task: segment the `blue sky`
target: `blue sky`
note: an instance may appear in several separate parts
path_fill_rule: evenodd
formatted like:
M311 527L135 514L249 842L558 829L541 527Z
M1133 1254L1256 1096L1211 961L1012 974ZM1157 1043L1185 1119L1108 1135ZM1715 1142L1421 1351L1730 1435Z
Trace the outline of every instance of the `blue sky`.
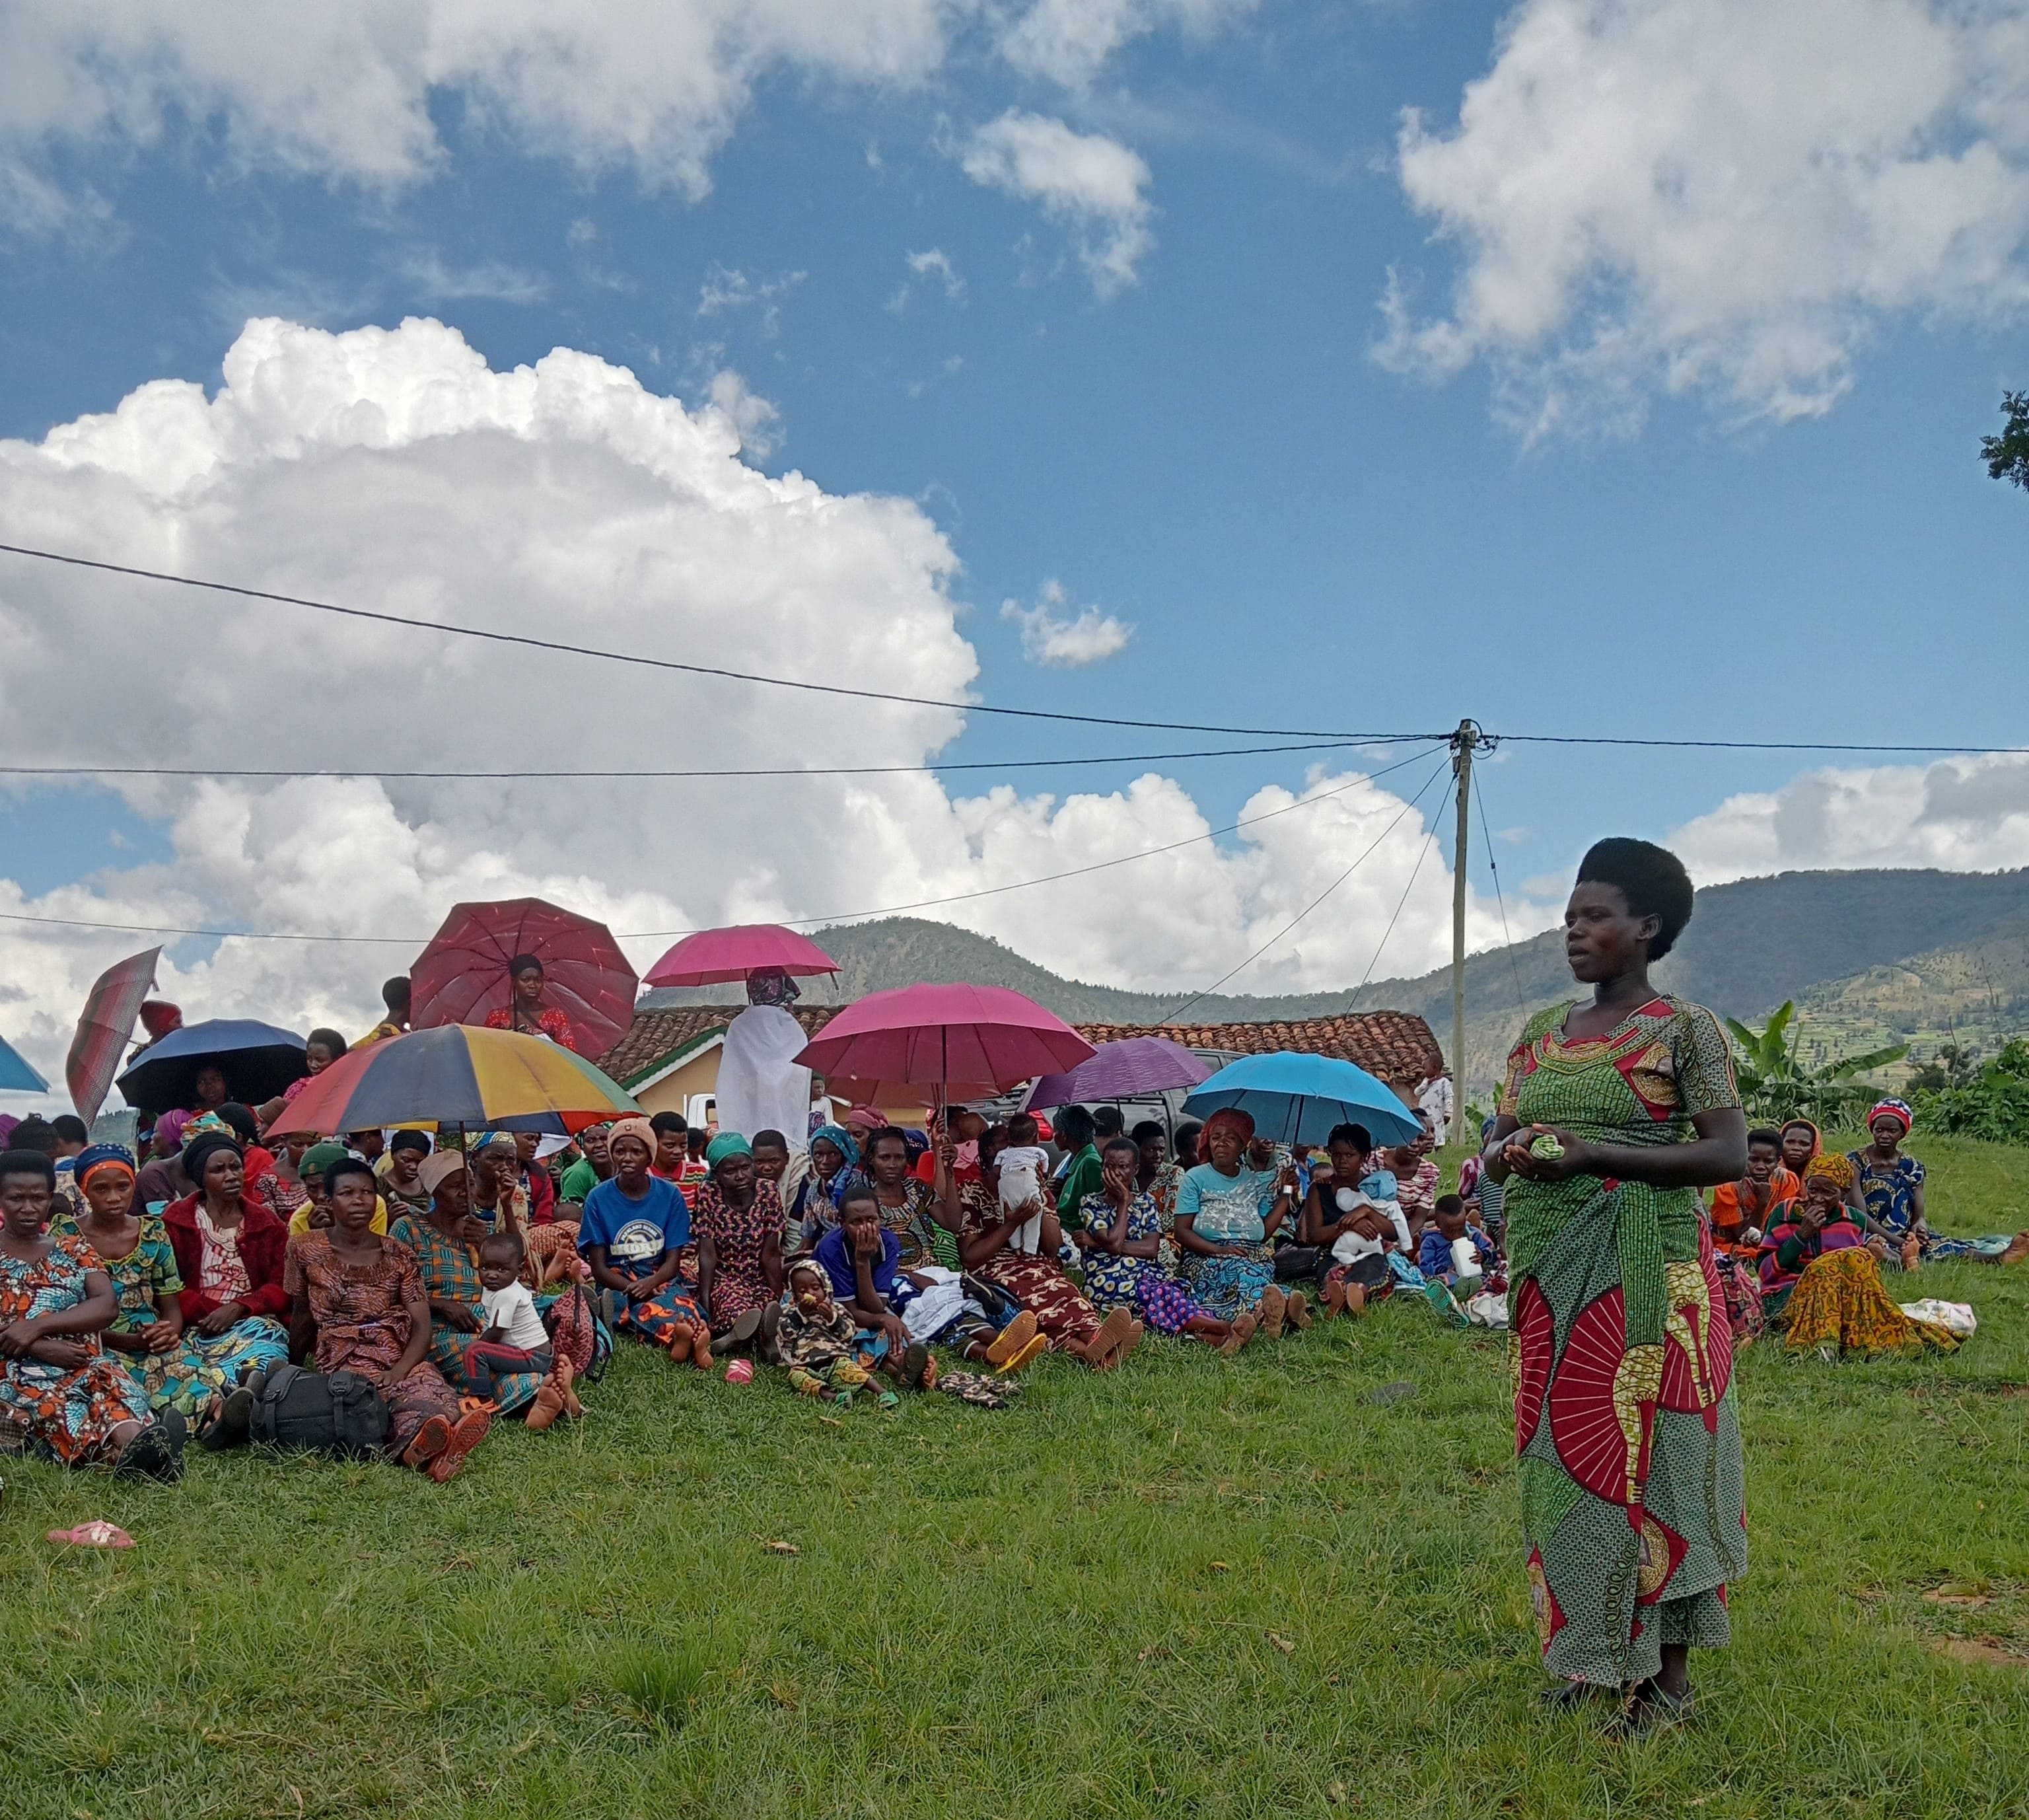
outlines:
M2022 743L2020 594L2029 501L1987 481L1975 456L2004 387L2025 385L2023 146L2001 132L1959 243L1920 246L1923 209L1882 223L1883 176L1962 151L1992 115L1974 78L1947 80L1873 139L1816 90L1893 77L1862 43L1849 71L1813 68L1806 43L1776 122L1733 106L1752 43L1704 48L1676 145L1607 121L1568 145L1515 100L1520 80L1580 82L1583 71L1519 63L1572 9L1552 0L1512 6L1100 1L1125 42L1062 80L1076 52L1008 49L1026 9L945 9L941 39L900 80L868 84L796 49L762 61L703 162L707 193L610 146L574 159L477 81L428 90L434 165L363 182L359 150L289 147L245 113L258 63L178 85L173 28L124 55L157 86L151 114L6 127L11 159L54 203L17 206L0 284L0 435L31 440L165 377L218 386L224 352L254 314L339 331L434 315L503 371L563 346L598 355L694 406L725 370L769 406L745 459L825 490L914 500L963 565L949 589L991 702L1259 726L1437 729L1470 712L1494 731L2007 745ZM1487 770L1506 881L1553 880L1600 831L1667 835L1749 792L1772 827L1808 756L1515 746ZM168 851L168 818L101 791L28 795L2 821L24 893ZM1941 833L1904 804L1879 841L1708 830L1707 874L1863 860L2022 863L1997 826ZM1111 214L978 176L982 135L1004 118L1046 121L1145 165L1145 181ZM1564 201L1563 170L1690 158L1723 129L1755 178L1690 210L1616 194ZM1117 656L1070 668L1029 662L1003 600L1032 608L1053 582L1063 616L1089 605L1133 630ZM1165 738L973 720L946 759L1161 749ZM1301 789L1308 760L1289 756L1170 767L1215 823L1270 781ZM1605 24L1593 56L1675 95L1678 73L1650 39ZM1663 0L1627 10L1693 31L1730 12L1724 0ZM1389 335L1391 273L1415 326L1459 329L1441 355ZM1819 194L1782 162L1845 161L1850 193ZM1920 42L1962 28L1911 0L1890 9ZM1837 217L1864 202L1881 244L1854 248ZM1406 108L1423 110L1427 165L1398 136ZM1117 766L1050 782L1107 791L1126 780ZM1799 243L1822 217L1838 229L1839 258ZM1482 114L1460 127L1462 95L1492 70ZM1801 138L1757 163L1758 133ZM1530 288L1567 259L1548 306Z

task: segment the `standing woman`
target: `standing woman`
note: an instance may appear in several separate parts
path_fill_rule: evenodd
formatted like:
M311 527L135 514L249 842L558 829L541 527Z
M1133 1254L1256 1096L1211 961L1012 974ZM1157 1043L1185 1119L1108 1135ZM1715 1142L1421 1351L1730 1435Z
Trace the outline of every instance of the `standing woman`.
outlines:
M1693 1710L1687 1651L1730 1640L1724 1588L1746 1567L1742 1457L1732 1378L1731 1336L1698 1192L1744 1174L1747 1134L1725 1035L1708 1010L1656 993L1647 976L1690 919L1693 886L1676 856L1645 841L1617 838L1597 843L1582 860L1565 915L1565 953L1574 977L1593 994L1536 1014L1512 1051L1486 1167L1506 1190L1512 1328L1519 1358L1515 1407L1527 1569L1547 1666L1565 1683L1547 1698L1559 1707L1617 1697L1627 1729L1645 1731L1682 1722Z

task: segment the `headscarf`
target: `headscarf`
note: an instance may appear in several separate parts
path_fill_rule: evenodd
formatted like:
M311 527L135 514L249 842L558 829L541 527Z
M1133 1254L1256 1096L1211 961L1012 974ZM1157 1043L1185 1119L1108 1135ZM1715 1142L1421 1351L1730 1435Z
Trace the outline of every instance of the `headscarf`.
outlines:
M351 1154L346 1146L336 1142L325 1141L312 1146L304 1155L299 1166L299 1172L305 1175L313 1174L319 1176L332 1164Z
M1833 1153L1816 1156L1808 1163L1805 1172L1805 1179L1821 1178L1832 1181L1843 1190L1851 1188L1857 1179L1857 1171L1849 1159L1842 1154Z
M466 1157L455 1150L447 1147L434 1151L421 1165L419 1172L421 1185L426 1191L433 1194L450 1176L466 1172L467 1165Z
M219 1130L205 1130L190 1138L183 1146L181 1161L186 1176L198 1192L202 1193L205 1170L210 1156L220 1150L228 1150L243 1162L243 1150L221 1120Z
M189 1117L182 1127L181 1141L186 1149L193 1139L203 1135L224 1135L239 1143L243 1143L237 1131L216 1111L209 1111Z
M190 1121L191 1115L182 1109L172 1109L161 1113L156 1120L153 1129L155 1138L161 1142L166 1153L172 1153L180 1150L183 1144L184 1128Z
M1901 1099L1890 1097L1883 1098L1875 1105L1868 1115L1866 1123L1870 1131L1875 1121L1885 1116L1893 1117L1901 1124L1905 1136L1913 1127L1913 1114L1908 1105Z
M747 994L750 1005L787 1006L800 997L800 990L784 969L770 967L750 972L747 982Z
M620 1120L610 1127L608 1132L609 1150L612 1143L624 1137L632 1138L645 1146L651 1162L657 1152L657 1139L652 1125L647 1117L637 1115Z
M751 1157L751 1146L744 1135L721 1129L709 1142L705 1151L705 1161L708 1168L714 1170L719 1163L728 1157L743 1155Z
M80 1188L87 1187L92 1175L102 1169L116 1168L124 1171L131 1179L138 1172L132 1154L124 1146L109 1144L98 1144L87 1146L76 1156L73 1166L74 1178Z
M852 1169L859 1164L861 1153L859 1143L847 1129L838 1124L828 1124L821 1125L810 1135L811 1146L822 1140L838 1149L844 1159L844 1169Z
M514 1147L514 1140L512 1134L499 1131L488 1130L480 1132L469 1140L466 1146L466 1154L475 1157L495 1145L504 1144L511 1148Z
M1230 1129L1237 1134L1243 1146L1250 1142L1255 1135L1256 1125L1252 1116L1242 1109L1228 1107L1215 1111L1207 1118L1199 1135L1199 1153L1201 1159L1209 1159L1209 1142L1214 1132L1222 1128Z
M1806 1164L1821 1153L1823 1148L1822 1135L1817 1126L1810 1120L1797 1116L1786 1121L1780 1128L1780 1135L1786 1136L1790 1130L1800 1127L1810 1131L1812 1137L1812 1147L1809 1157L1806 1157Z
M852 1107L844 1116L844 1122L848 1127L858 1128L866 1135L887 1127L888 1122L885 1114L870 1105L863 1104Z
M182 1027L183 1014L180 1008L167 1001L148 1001L143 1003L139 1012L139 1021L152 1041L158 1041Z

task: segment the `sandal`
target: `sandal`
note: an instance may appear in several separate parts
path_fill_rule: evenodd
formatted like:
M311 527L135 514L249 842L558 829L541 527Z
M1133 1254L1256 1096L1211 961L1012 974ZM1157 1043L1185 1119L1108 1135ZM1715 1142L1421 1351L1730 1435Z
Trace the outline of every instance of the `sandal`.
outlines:
M929 1387L925 1383L925 1374L933 1369L929 1349L921 1342L911 1343L903 1352L900 1362L900 1374L903 1382L911 1388L919 1390Z
M114 1466L114 1477L124 1480L147 1478L165 1484L174 1484L182 1477L184 1447L188 1426L179 1411L165 1410L161 1418L149 1424L121 1451Z
M490 1430L491 1417L482 1410L464 1413L451 1431L445 1447L427 1465L425 1469L434 1483L444 1484L457 1473L467 1455L484 1439Z
M433 1415L427 1418L402 1455L400 1464L417 1469L425 1468L448 1445L451 1435L451 1425L443 1417Z
M1004 1371L1011 1368L1008 1362L1022 1352L1038 1335L1038 1324L1033 1313L1023 1309L1011 1320L986 1350L985 1361Z
M1049 1348L1048 1336L1036 1332L1024 1346L996 1368L996 1376L1008 1376L1021 1372L1037 1358Z
M1258 1316L1250 1312L1243 1314L1231 1325L1227 1336L1218 1348L1222 1356L1229 1358L1237 1356L1252 1337L1259 1324Z
M1260 1329L1264 1337L1271 1340L1279 1339L1283 1333L1286 1316L1287 1298L1279 1287L1271 1284L1263 1291L1259 1301Z
M1299 1332L1308 1329L1312 1323L1307 1298L1300 1289L1288 1294L1285 1306L1285 1320L1289 1327Z
M255 1399L252 1391L242 1386L230 1391L221 1401L212 1417L200 1428L197 1438L199 1445L206 1450L216 1452L247 1443L250 1439L250 1417Z
M1080 1350L1086 1363L1099 1369L1108 1365L1126 1340L1135 1324L1133 1317L1125 1309L1116 1307L1108 1312L1096 1334Z
M1629 1696L1614 1729L1618 1735L1630 1738L1651 1736L1689 1725L1696 1715L1695 1692L1687 1687L1683 1695L1671 1695L1652 1678L1638 1684Z

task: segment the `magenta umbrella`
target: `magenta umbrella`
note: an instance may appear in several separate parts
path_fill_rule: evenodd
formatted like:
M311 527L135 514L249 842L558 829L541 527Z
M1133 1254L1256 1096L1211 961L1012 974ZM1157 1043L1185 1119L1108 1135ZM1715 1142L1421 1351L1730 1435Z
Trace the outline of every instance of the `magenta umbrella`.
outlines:
M491 1013L508 1011L514 995L509 964L518 954L532 954L542 963L545 986L543 1010L562 1015L577 1054L594 1057L610 1049L631 1026L638 984L635 972L606 926L537 898L456 904L411 969L412 1024L416 1030L458 1023L484 1025Z
M1053 1013L1012 989L963 984L921 984L870 994L838 1012L796 1059L799 1064L836 1077L941 1088L945 1099L989 1086L1003 1089L1037 1075L1073 1067L1095 1053L1092 1045Z
M1024 1102L1026 1109L1050 1109L1071 1104L1133 1098L1169 1090L1195 1087L1211 1076L1215 1070L1183 1046L1161 1037L1137 1037L1101 1044L1086 1060L1070 1069L1038 1079Z
M792 975L804 976L838 972L838 964L810 938L775 923L733 926L695 932L678 942L657 961L645 976L646 985L659 987L687 987L745 980L754 972L776 969Z

